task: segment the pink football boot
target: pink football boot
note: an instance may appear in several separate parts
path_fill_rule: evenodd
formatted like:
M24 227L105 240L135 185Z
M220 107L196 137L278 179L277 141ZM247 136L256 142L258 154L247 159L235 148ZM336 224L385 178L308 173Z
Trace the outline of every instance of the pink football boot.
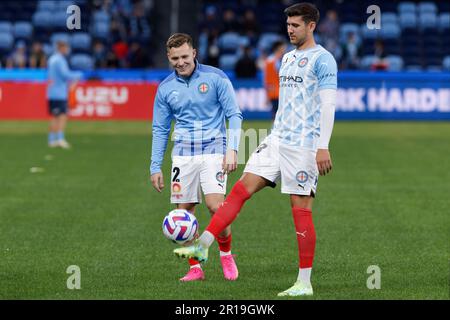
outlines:
M194 267L189 270L189 271L185 276L180 279L180 281L186 282L191 281L204 280L204 273L202 269L198 267Z
M220 257L221 262L225 279L233 281L237 279L238 277L238 270L234 259L232 254Z

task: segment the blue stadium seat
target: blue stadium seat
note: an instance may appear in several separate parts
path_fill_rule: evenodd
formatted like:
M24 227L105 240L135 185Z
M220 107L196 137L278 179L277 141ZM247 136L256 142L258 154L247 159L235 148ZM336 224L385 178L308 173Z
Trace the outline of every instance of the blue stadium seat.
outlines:
M400 2L398 6L398 12L401 13L411 13L415 14L416 12L416 4L413 2L406 1L404 2Z
M8 33L0 33L0 52L3 54L8 52L12 49L14 42L14 38L12 34Z
M450 13L448 12L444 12L446 13L441 13L439 17L439 27L441 30L450 29Z
M417 7L418 13L422 14L425 13L431 13L436 14L438 10L436 4L433 2L420 2Z
M389 39L396 38L400 37L401 33L400 27L396 24L386 24L382 26L381 31L381 37L384 39Z
M92 70L94 66L93 60L91 56L86 54L75 54L70 57L70 64L73 69L80 70Z
M12 23L8 21L0 21L0 33L12 33L13 29Z
M32 22L34 26L34 27L43 28L47 28L52 27L53 24L52 19L53 18L51 12L45 11L38 11L33 15L32 20Z
M94 23L92 30L92 33L94 37L104 40L108 40L106 39L108 38L110 29L109 28L109 23L101 22L97 22L99 23Z
M224 54L219 57L219 68L223 70L234 70L234 68L237 62L238 58L239 57L235 54Z
M110 15L106 12L102 10L98 10L93 13L93 17L94 23L101 22L105 23L109 23L110 21Z
M54 11L57 6L57 3L60 1L50 0L40 0L38 3L37 7L37 11L45 11L50 13L50 12Z
M58 11L52 13L52 24L53 28L57 31L66 31L67 29L67 16L66 12Z
M411 13L401 13L399 17L399 22L402 29L409 28L413 29L416 28L417 24L417 18L415 14Z
M19 21L14 24L14 34L15 38L30 40L33 34L33 27L31 23L27 21Z
M362 37L364 40L367 39L374 39L379 38L380 34L380 30L378 29L368 29L366 24L365 23L361 25L360 30Z
M270 54L270 51L272 47L273 43L279 40L283 40L282 36L280 34L276 33L262 33L259 38L257 45L258 50L261 52L265 52L266 54Z
M381 22L382 26L385 24L397 24L398 22L398 17L396 13L391 12L381 13Z
M388 62L388 70L391 71L402 71L404 62L403 61L402 57L398 55L389 55L385 58Z
M70 5L77 4L76 1L64 0L60 0L62 1L57 1L57 3L55 7L56 10L61 10L65 12Z
M419 26L420 26L422 30L430 28L437 28L438 26L438 18L436 14L432 13L424 13L419 16Z
M71 48L75 54L79 52L82 53L86 53L90 52L91 48L91 36L87 33L74 33L71 38Z
M239 34L235 32L227 32L218 37L218 44L219 48L222 53L234 53L239 49L241 42L241 38Z
M70 44L70 37L68 33L64 33L58 32L60 33L54 33L50 38L51 45L54 46L56 45L56 42L61 40L66 42L66 43Z
M376 58L374 55L366 55L362 57L361 62L361 68L365 70L369 70L374 62L375 62Z
M444 70L450 71L450 55L449 55L445 57L444 57L442 65Z

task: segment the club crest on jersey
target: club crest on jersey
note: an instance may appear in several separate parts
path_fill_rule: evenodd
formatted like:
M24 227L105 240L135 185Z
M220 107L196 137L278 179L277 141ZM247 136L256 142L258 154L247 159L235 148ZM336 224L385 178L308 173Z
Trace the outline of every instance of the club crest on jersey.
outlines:
M299 61L298 66L302 68L305 67L308 62L308 58L306 57L303 58Z
M296 180L300 183L304 183L308 180L308 176L307 172L303 171L299 171L296 175Z
M198 87L199 92L203 94L206 94L209 90L209 85L206 83L201 83Z
M224 175L222 171L218 171L220 172L217 172L216 176L216 180L220 183L224 183L225 179Z
M176 182L172 184L172 191L173 193L177 193L181 192L181 185L178 183Z

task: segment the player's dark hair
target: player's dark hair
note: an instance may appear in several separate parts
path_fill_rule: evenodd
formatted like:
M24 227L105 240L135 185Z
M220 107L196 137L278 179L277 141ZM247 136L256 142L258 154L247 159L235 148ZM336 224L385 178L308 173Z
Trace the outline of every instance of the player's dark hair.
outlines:
M302 17L303 21L307 24L310 22L315 22L317 26L317 24L320 18L320 14L318 9L317 8L314 4L308 3L304 2L306 3L301 3L295 4L285 9L284 12L287 17L300 16Z
M281 47L285 45L284 41L278 40L276 41L272 44L271 51L273 53Z
M186 43L191 47L193 48L193 40L191 36L187 34L183 33L176 33L172 35L171 35L167 41L166 46L168 52L171 48L177 48L181 46Z

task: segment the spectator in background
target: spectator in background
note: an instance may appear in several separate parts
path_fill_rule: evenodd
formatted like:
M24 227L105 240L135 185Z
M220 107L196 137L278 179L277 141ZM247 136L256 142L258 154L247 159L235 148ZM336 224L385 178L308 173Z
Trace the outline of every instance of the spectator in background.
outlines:
M272 54L265 59L263 71L264 71L264 86L266 90L267 96L271 103L272 107L272 118L274 119L276 113L278 109L279 87L279 81L278 72L281 65L281 60L286 51L287 47L283 41L276 41L272 46L271 50Z
M131 14L132 10L132 5L130 1L131 0L115 0L113 4L112 5L112 13L121 17L129 16Z
M342 69L348 69L352 70L359 69L362 52L362 48L357 42L356 36L353 32L349 32L347 36L347 40L342 46Z
M218 19L217 14L217 10L215 6L211 5L206 8L205 13L205 17L204 21L200 24L200 28L201 32L204 32L208 34L208 36L212 33L218 33L221 29L221 25Z
M220 51L218 44L218 31L215 30L209 35L208 40L207 55L205 61L206 64L216 67L218 67L219 63L219 59Z
M250 40L251 45L256 45L256 42L258 38L260 31L260 27L255 15L255 12L251 9L247 9L244 14L241 24L241 34L246 35Z
M106 49L104 45L101 41L98 40L94 42L93 49L93 54L94 66L96 69L101 68L106 68L107 63L106 62L106 56L107 54Z
M127 39L127 33L126 29L124 25L118 17L114 17L111 21L110 26L110 39L111 39L113 43L119 42L122 39Z
M115 43L114 44L112 48L114 53L114 54L118 61L119 67L124 68L126 67L127 63L127 57L129 49L128 44L122 39Z
M257 67L254 59L252 55L252 47L248 46L244 48L244 50L243 54L241 57L237 62L235 66L235 72L236 78L252 78L252 79L256 78L257 74Z
M120 63L119 60L116 55L113 51L108 51L106 55L106 68L111 69L116 69L120 67Z
M230 32L239 32L241 29L240 25L233 10L231 9L226 9L223 14L223 24L222 28L221 33Z
M374 54L376 58L371 67L372 70L384 70L388 69L388 62L386 59L387 55L384 48L384 44L382 40L381 39L377 39L374 44L375 48Z
M127 58L128 62L128 67L133 68L146 68L150 66L151 65L150 61L150 57L149 55L139 42L135 41L131 43Z
M7 59L6 63L6 67L9 68L26 68L27 66L27 50L25 42L21 41L19 41L16 45L15 49Z
M32 68L46 68L47 66L47 58L42 45L43 44L38 41L34 41L36 42L33 42L29 60L29 67Z
M140 1L135 3L134 4L132 15L128 18L128 32L131 38L138 39L142 42L148 41L150 39L151 33L150 23L148 19L147 12L145 11L145 7L143 2Z
M319 31L323 41L323 46L328 50L333 53L338 46L339 40L339 31L340 25L337 12L334 10L328 10L324 19L319 25L318 31Z

